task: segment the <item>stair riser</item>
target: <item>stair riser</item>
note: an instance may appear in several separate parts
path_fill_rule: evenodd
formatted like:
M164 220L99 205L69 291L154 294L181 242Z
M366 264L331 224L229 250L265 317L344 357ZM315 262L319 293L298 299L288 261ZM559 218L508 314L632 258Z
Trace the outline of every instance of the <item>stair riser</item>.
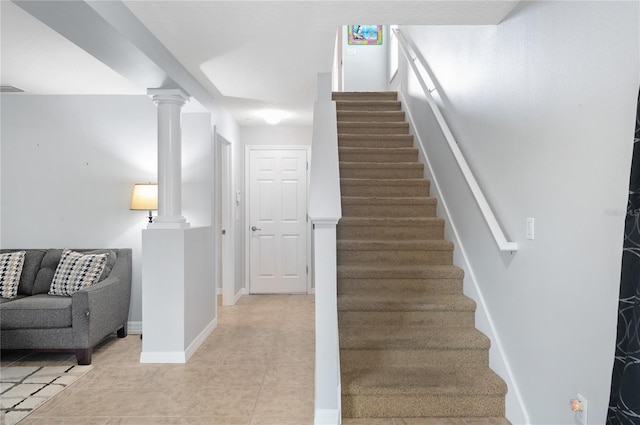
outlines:
M386 137L375 137L352 135L344 135L340 134L338 137L338 147L379 148L400 148L413 147L413 140L411 136L396 136L390 135Z
M452 265L452 251L380 251L337 251L337 265L358 265L371 264L394 265Z
M435 217L436 213L436 206L424 204L412 205L379 205L357 204L342 204L342 211L344 217L372 217L376 218L393 217Z
M397 93L393 92L337 92L332 94L332 100L337 101L360 101L364 102L385 101L397 101Z
M415 185L411 186L393 185L378 186L372 185L359 185L341 184L341 192L342 196L377 197L429 197L429 185Z
M397 101L336 101L336 111L351 111L355 110L360 111L401 111L401 102Z
M395 134L409 134L409 127L404 123L388 123L385 125L359 124L345 123L337 122L338 134L368 134L379 135L386 134L384 135Z
M462 279L376 279L338 278L338 294L361 293L359 294L384 293L395 294L398 292L409 292L417 296L423 294L446 295L461 294L463 289L463 283Z
M339 326L393 325L414 326L426 326L444 328L453 328L469 326L475 326L475 313L471 311L367 311L339 311ZM415 332L421 332L421 328L417 328Z
M439 239L443 239L444 235L444 225L440 226L352 226L338 225L337 230L337 239L381 240L414 240L425 239L430 240Z
M418 168L414 169L404 168L387 169L381 168L376 169L372 168L352 168L340 167L340 178L356 178L361 179L365 178L376 179L410 179L423 178L423 170Z
M337 118L338 122L400 122L404 122L405 116L403 111L374 111L364 112L342 111L337 111Z
M419 396L385 395L342 395L342 416L348 418L367 417L371 418L382 417L495 417L504 417L504 395L482 395L448 394Z
M418 367L426 365L431 365L437 367L465 366L468 367L481 367L488 366L488 351L472 349L466 350L397 350L393 349L381 350L358 350L340 349L340 360L343 367L347 367L351 365L358 367L364 364L383 364L391 366L399 366Z

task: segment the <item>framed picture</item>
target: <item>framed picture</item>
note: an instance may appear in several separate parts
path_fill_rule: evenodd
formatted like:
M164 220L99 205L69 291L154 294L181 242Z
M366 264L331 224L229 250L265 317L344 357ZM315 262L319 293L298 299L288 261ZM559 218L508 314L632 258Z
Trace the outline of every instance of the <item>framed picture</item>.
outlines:
M348 45L378 45L382 44L382 25L348 25Z

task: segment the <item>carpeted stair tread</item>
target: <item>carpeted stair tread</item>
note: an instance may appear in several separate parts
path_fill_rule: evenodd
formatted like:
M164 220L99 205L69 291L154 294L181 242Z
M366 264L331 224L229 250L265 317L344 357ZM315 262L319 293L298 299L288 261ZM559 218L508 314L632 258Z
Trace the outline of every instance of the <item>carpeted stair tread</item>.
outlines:
M389 148L396 147L413 147L413 135L407 134L387 134L383 135L371 134L348 134L338 133L338 143L339 147L366 147L370 148L377 147Z
M406 153L414 154L418 154L418 149L411 147L347 147L338 147L339 154L362 154L381 153L386 155L403 154L408 154Z
M402 205L412 204L417 205L437 205L437 199L430 197L401 197L379 196L343 196L341 199L342 205Z
M340 168L371 169L378 169L376 170L385 169L412 169L423 170L425 166L421 163L413 162L393 162L389 163L369 162L340 162Z
M337 268L338 279L343 278L395 278L402 279L421 278L434 279L438 278L443 279L464 278L464 271L457 266L449 265L390 265L368 264L366 265L339 265Z
M433 294L452 295L458 295L462 293L462 278L383 278L371 277L355 278L351 277L347 278L344 277L339 279L337 291L340 296L350 294L393 294L399 291L403 292L408 296L435 295Z
M408 294L400 291L395 293L342 294L338 302L338 311L345 311L349 310L354 311L442 311L446 310L459 311L475 311L476 305L474 301L463 295L420 294L412 293Z
M338 121L345 122L404 122L405 114L403 111L365 111L343 110L337 110L337 115Z
M337 111L351 111L355 110L362 111L369 111L384 110L388 111L397 110L401 110L401 102L397 100L379 100L375 101L349 100L336 100L336 107Z
M358 178L340 178L341 185L360 186L398 186L402 187L411 186L429 186L431 181L422 178L418 179L380 179Z
M338 226L362 226L367 227L388 226L403 227L426 226L435 226L437 227L444 226L445 222L444 219L436 217L384 217L380 218L374 217L343 217L339 222ZM393 199L397 201L397 198L391 198Z
M342 373L342 382L343 394L412 395L442 395L446 394L467 395L505 395L507 391L504 381L488 368L445 368L424 366L415 367L390 366L382 368L374 364L354 368Z
M409 125L405 122L366 122L338 121L337 126L338 133L349 134L409 134Z
M358 100L370 102L373 101L384 101L397 100L397 92L393 91L371 92L350 92L334 92L332 95L332 100L336 101L347 100Z
M484 335L473 327L450 328L446 327L389 325L378 325L374 326L344 326L340 333L340 351L355 350L383 350L387 349L400 350L434 350L438 351L459 350L489 350L491 341ZM348 365L353 368L359 365ZM378 365L380 369L386 365Z
M434 251L438 250L445 251L451 251L455 248L452 242L445 240L361 240L338 240L337 245L338 251L364 251L387 250L403 251L422 250Z

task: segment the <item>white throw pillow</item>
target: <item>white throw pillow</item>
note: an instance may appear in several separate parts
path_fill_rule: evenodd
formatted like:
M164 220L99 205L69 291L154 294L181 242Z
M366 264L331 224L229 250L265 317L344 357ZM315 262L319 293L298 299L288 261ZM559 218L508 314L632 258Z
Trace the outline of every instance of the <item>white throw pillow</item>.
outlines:
M5 298L16 298L20 279L25 259L26 251L16 251L16 252L0 254L0 297Z
M70 296L77 291L90 286L97 282L105 267L107 260L108 254L84 254L67 249L64 249L59 263L57 267L48 293L51 295Z

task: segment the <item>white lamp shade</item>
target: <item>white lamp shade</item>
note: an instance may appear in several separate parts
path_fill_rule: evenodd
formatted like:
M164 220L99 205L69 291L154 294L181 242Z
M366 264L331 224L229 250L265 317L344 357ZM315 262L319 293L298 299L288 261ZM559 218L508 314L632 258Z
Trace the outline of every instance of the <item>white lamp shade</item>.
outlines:
M133 210L146 210L148 211L157 210L158 206L158 191L157 184L135 184L132 195L130 209Z

